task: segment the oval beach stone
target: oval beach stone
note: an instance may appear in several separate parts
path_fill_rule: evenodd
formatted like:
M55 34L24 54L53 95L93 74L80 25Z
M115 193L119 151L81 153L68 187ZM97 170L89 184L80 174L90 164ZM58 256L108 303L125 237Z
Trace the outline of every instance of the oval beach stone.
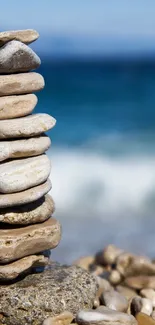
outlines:
M3 193L13 193L22 191L40 184L46 181L50 173L51 167L50 161L48 157L45 155L35 157L22 159L18 160L14 160L0 165L0 192Z
M56 122L54 118L47 114L36 114L25 117L15 119L0 121L0 139L19 138L36 136L49 130L55 126Z
M0 96L15 95L26 94L35 92L43 89L45 85L44 78L39 74L35 72L30 72L28 73L23 73L7 75L0 75Z
M105 325L138 325L138 324L135 318L131 315L129 315L125 313L114 311L109 309L108 311L108 309L103 311L102 312L82 310L77 314L76 321L79 325L94 325L98 324Z
M51 196L47 195L34 202L30 203L20 206L2 209L0 211L0 222L11 224L17 224L26 225L33 224L41 222L43 222L49 218L54 212L55 208L54 202Z
M44 266L48 264L48 258L43 255L30 255L32 256L25 257L14 262L4 265L0 265L0 281L4 281L16 279L20 274L29 270L34 267L39 267Z
M37 69L40 65L41 63L40 59L37 55L31 48L24 44L18 41L14 40L7 43L2 47L0 49L0 73L3 74L8 74L20 72L27 72L31 70Z
M0 208L5 208L15 206L21 206L21 205L36 201L42 197L50 191L52 187L51 182L49 179L44 183L42 184L24 191L10 194L0 194Z
M38 101L37 96L33 94L25 94L27 95L9 96L0 97L0 120L10 119L18 117L22 117L27 115L31 113L35 107Z
M51 144L50 138L46 136L41 136L39 137L31 138L9 141L1 141L0 144L0 161L3 161L7 159L21 158L26 157L36 156L42 154L47 150L48 150Z
M74 318L74 317L72 313L68 311L64 311L64 312L54 317L50 317L44 320L43 325L70 325Z
M110 291L103 292L103 294L101 296L101 300L103 301L104 305L113 310L119 311L122 312L126 312L128 307L128 300L122 295L119 292L112 290Z
M27 29L27 30L7 31L1 32L0 35L0 46L2 46L6 43L12 40L15 40L20 41L26 44L29 44L33 42L38 39L39 35L39 33L35 30L31 29Z
M51 218L46 221L42 223L37 224L19 228L4 229L0 228L0 264L5 264L10 262L21 258L30 255L36 254L42 251L54 248L58 245L61 237L61 227L59 222L53 218Z

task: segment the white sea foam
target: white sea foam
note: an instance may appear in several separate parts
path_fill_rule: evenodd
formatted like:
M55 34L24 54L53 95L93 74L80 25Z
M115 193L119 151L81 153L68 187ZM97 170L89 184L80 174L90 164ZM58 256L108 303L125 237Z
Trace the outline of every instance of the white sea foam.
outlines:
M127 214L128 211L141 214L149 206L150 209L150 198L155 195L155 156L145 157L147 156L111 157L95 153L84 152L84 150L66 150L61 149L53 151L51 158L53 167L52 170L51 178L53 186L52 193L56 202L57 208L61 213L66 214L74 211L75 214L83 214L87 217L94 212L103 219L105 214L109 214L114 217L125 212Z
M59 218L63 226L63 239L61 244L54 255L59 259L66 262L70 261L83 254L89 254L104 246L104 245L112 242L124 248L130 249L142 253L153 254L154 249L155 225L155 155L151 154L149 155L141 154L113 156L82 149L77 149L79 150L58 148L50 152L52 163L52 170L51 177L53 188L51 193L56 203L56 217Z

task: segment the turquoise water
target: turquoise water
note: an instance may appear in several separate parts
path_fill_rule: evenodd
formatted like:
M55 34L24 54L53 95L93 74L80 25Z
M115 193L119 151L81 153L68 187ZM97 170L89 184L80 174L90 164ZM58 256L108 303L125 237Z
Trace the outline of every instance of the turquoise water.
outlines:
M63 237L60 246L52 253L52 257L63 262L70 262L81 255L94 253L98 249L109 243L114 243L122 247L138 252L154 255L155 231L155 109L155 62L139 61L92 61L48 62L43 60L40 72L45 76L46 88L38 94L39 102L35 112L46 112L54 116L58 120L55 128L49 132L52 142L50 154L52 162L52 169L51 178L53 185L52 194L56 203L56 211L55 215L61 222L63 226Z

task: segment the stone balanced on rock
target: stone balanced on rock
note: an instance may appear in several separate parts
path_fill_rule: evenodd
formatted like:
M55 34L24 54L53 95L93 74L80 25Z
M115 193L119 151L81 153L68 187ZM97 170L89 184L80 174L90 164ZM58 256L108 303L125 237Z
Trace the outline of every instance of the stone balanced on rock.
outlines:
M61 227L59 222L51 216L54 211L54 203L52 198L48 193L52 187L49 178L51 167L50 161L45 153L49 148L51 144L50 138L43 133L55 126L56 120L48 114L37 114L31 115L38 101L37 96L33 93L43 89L45 84L44 79L40 74L32 71L41 65L40 59L28 45L38 38L39 34L33 30L0 32L0 324L13 325L19 325L32 324L39 325L50 316L58 315L68 308L75 316L80 308L92 308L97 289L97 283L94 277L87 272L75 266L65 267L50 262L48 256L45 252L56 247L60 243L61 233Z

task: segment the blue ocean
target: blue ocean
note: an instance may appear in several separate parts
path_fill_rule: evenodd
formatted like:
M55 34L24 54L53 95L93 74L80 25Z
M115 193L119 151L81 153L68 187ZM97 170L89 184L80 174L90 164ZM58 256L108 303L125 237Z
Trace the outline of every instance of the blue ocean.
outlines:
M70 262L83 255L90 255L101 249L107 244L112 243L131 251L152 256L154 252L155 236L155 61L137 58L129 60L75 60L58 61L42 60L40 72L44 76L46 83L45 89L38 94L39 102L34 112L47 112L57 119L56 127L49 132L52 142L52 147L48 153L52 162L51 178L53 187L51 192L56 204L55 216L61 221L63 231L62 240L58 248L52 252L52 258L62 262Z

